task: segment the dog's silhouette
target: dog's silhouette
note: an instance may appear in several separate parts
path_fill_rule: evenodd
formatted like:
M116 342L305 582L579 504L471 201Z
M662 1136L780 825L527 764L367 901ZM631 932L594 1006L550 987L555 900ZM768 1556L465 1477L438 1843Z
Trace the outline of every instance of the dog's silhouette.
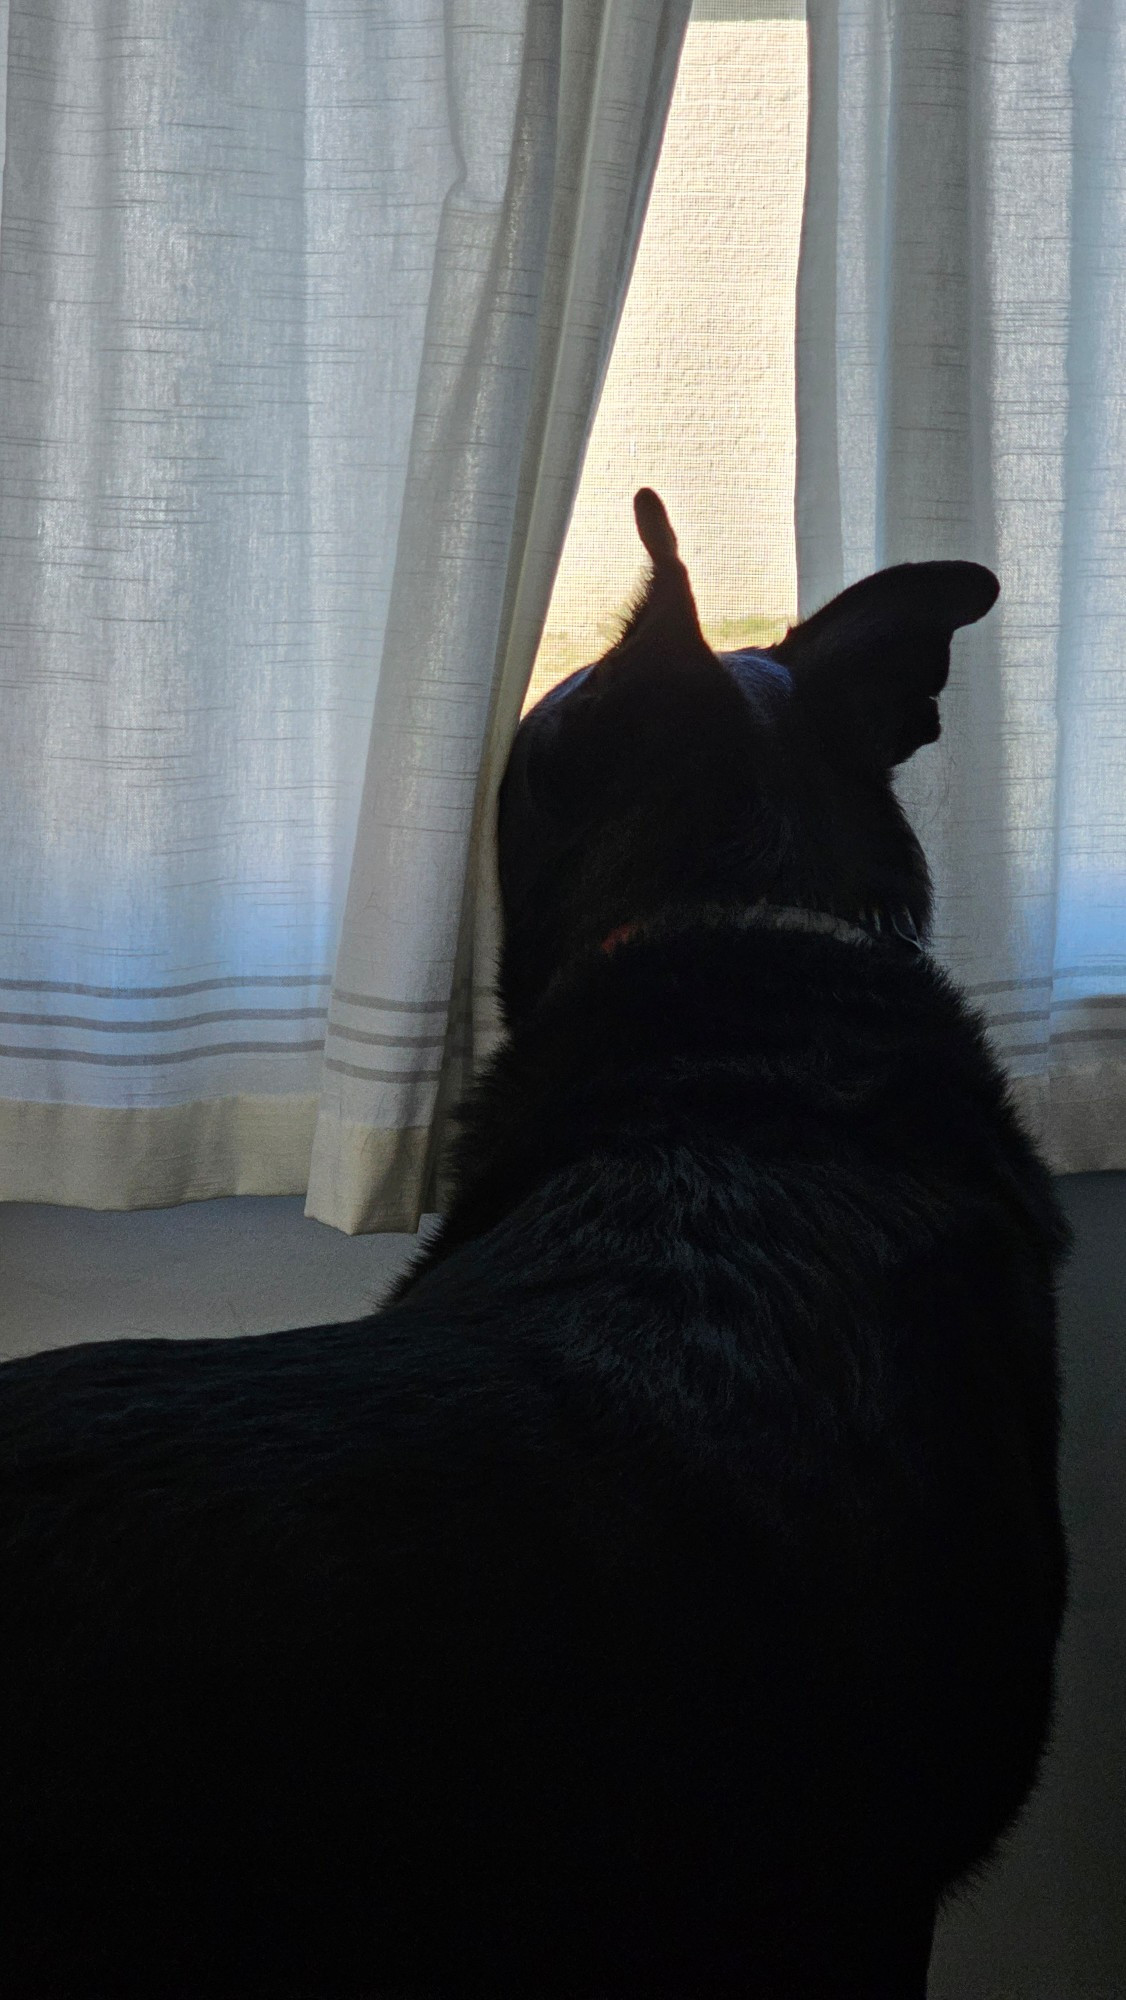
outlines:
M0 1984L5 2000L898 2000L922 1995L937 1901L990 1854L1032 1786L1047 1735L1066 1570L1056 1494L1057 1405L1053 1281L1066 1236L1048 1177L1015 1119L980 1024L924 950L931 905L925 860L890 787L892 767L935 738L953 631L990 609L996 579L972 563L907 564L860 582L766 651L718 657L706 646L663 505L643 490L635 509L653 572L617 645L542 701L520 725L502 793L498 837L506 935L499 983L510 1036L466 1105L449 1215L387 1307L363 1321L254 1338L115 1342L40 1355L0 1369Z

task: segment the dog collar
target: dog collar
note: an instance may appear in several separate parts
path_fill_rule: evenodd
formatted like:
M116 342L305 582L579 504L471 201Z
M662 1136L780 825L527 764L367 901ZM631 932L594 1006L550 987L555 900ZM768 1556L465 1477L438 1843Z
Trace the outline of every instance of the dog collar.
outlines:
M831 914L797 907L769 905L763 900L740 913L697 911L695 920L734 923L741 927L765 927L831 935L851 943L898 942L919 953L924 950L914 921L906 907L882 917L875 909L856 924ZM600 948L606 956L647 928L641 922L628 922L614 928L602 941Z
M825 933L852 942L898 942L921 954L924 948L914 921L907 908L889 913L886 917L874 909L856 923L841 919L829 913L793 908L764 905L756 907L754 919L773 927Z

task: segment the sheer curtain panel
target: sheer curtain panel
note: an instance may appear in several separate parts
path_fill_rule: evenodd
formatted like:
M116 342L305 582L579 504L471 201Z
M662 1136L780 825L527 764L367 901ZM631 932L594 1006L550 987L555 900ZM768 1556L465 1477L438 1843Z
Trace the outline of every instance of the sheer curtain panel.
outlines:
M343 1227L411 1227L432 1191L444 1110L488 1024L490 893L489 800L528 674L659 147L689 0L263 0L83 0L77 8L14 0L0 9L7 142L0 235L0 762L0 1197L126 1207L238 1192L309 1192L310 1211Z
M903 795L934 865L938 890L936 948L984 1010L1025 1112L1059 1172L1126 1166L1126 206L1126 9L1112 0L809 0L811 51L809 169L798 300L798 558L803 611L877 565L930 557L970 557L993 566L1003 583L998 609L959 639L941 741L904 772Z

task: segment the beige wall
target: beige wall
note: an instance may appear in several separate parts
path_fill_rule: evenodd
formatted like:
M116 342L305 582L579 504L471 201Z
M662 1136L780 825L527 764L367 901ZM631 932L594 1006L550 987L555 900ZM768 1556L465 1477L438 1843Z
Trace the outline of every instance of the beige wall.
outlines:
M681 541L709 637L732 642L783 626L796 602L793 537L794 425L793 331L795 285L804 178L806 99L806 27L787 0L767 19L762 0L703 0L690 23L658 173L626 307L594 429L533 684L532 699L570 667L597 655L638 578L642 557L631 514L635 488L653 484L665 500Z

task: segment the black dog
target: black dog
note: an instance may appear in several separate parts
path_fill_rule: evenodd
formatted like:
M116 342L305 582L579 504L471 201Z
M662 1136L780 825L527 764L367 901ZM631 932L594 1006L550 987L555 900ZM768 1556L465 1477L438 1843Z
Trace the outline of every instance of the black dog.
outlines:
M0 1564L0 1989L7 2000L421 2000L656 2000L872 2000L923 1994L936 1901L992 1851L1031 1788L1047 1734L1066 1567L1057 1504L1053 1276L1066 1239L1049 1180L1016 1122L978 1023L921 948L931 905L924 859L891 792L889 769L935 737L952 633L993 604L996 580L966 562L900 566L855 586L764 654L718 658L706 647L662 504L643 491L636 514L655 572L619 644L541 703L520 727L501 798L502 991L511 1037L467 1107L451 1214L386 1311L358 1323L255 1338L80 1346L0 1370L3 1536Z

